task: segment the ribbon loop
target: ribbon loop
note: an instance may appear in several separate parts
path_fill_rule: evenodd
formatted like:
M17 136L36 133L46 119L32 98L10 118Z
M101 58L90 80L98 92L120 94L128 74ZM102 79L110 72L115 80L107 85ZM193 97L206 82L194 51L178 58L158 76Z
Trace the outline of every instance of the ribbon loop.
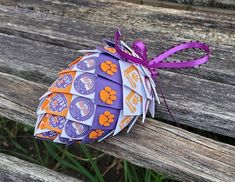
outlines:
M153 77L156 77L157 73L157 69L166 68L174 69L187 68L194 68L200 65L205 63L209 60L210 54L210 50L209 46L203 43L196 41L188 42L177 45L154 58L150 61L148 61L147 56L147 50L145 45L142 41L138 40L139 41L134 42L132 47L134 52L134 54L132 54L123 48L121 46L120 40L121 34L119 30L117 30L115 34L115 46L116 50L122 58L126 59L134 63L140 64L146 67L151 72ZM206 54L203 56L197 59L189 60L185 60L178 62L164 62L164 60L176 53L187 49L194 49L192 48L197 48L203 50Z
M116 50L121 57L130 61L134 63L141 64L147 67L148 65L147 60L143 60L137 53L138 57L136 56L134 56L131 54L126 50L121 47L120 39L121 35L121 33L118 29L115 34L115 46Z
M132 47L136 54L140 57L145 61L147 61L147 50L145 45L142 41L138 40L134 42Z
M159 68L169 68L173 69L186 68L191 68L196 67L202 64L203 64L209 60L210 52L209 46L206 45L206 44L199 42L195 41L193 42L188 42L180 44L166 51L155 58L151 61L150 60L149 65L150 67ZM194 49L192 48L197 48L205 51L206 53L206 55L197 59L191 60L185 60L178 62L170 62L172 63L167 62L163 62L165 59L180 51L182 51L188 49Z

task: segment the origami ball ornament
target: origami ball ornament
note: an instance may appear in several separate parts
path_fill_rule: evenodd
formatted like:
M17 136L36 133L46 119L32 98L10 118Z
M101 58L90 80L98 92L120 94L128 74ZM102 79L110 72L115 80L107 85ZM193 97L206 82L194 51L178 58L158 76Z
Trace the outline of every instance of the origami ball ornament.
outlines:
M146 55L146 49L143 43L137 41L134 45L133 50L124 43L119 40L120 34L117 30L115 37L115 43L106 40L106 46L102 47L98 47L94 50L82 50L83 55L68 65L68 68L58 73L58 79L50 86L48 90L40 99L40 103L37 110L37 122L35 128L34 134L36 138L48 140L52 140L57 143L67 144L71 144L75 142L86 143L97 141L101 141L111 135L115 135L128 126L128 133L141 114L143 123L148 110L154 118L155 105L155 101L159 101L152 76L154 76L156 68L194 67L206 62L209 58L209 48L204 44L196 42L186 43L175 47L157 57L153 61L149 62ZM194 47L203 49L208 53L206 56L190 62L180 63L163 63L162 60L178 51Z
M38 117L35 129L35 137L43 139L52 140L57 143L70 144L74 142L86 143L96 141L100 141L110 135L115 135L129 125L128 132L135 123L140 115L143 115L143 123L145 118L146 113L150 109L152 116L154 116L154 108L157 97L154 82L151 77L151 73L147 69L140 65L135 64L122 60L116 51L114 46L111 42L107 41L107 45L91 51L83 51L85 55L77 59L67 66L68 68L60 72L57 80L52 84L48 90L40 99L40 103L37 112Z

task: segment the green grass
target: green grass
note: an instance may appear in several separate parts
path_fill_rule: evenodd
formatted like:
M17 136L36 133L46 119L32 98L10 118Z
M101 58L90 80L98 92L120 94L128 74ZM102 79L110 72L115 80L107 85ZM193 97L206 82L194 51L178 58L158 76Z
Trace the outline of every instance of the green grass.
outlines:
M114 181L137 182L152 182L173 181L166 178L166 176L159 174L151 170L142 168L134 165L127 161L115 158L106 154L100 152L84 145L76 145L66 146L47 141L36 140L33 136L33 128L28 126L23 125L7 119L0 117L0 152L15 156L19 158L23 159L54 170L60 172L88 181L95 182Z

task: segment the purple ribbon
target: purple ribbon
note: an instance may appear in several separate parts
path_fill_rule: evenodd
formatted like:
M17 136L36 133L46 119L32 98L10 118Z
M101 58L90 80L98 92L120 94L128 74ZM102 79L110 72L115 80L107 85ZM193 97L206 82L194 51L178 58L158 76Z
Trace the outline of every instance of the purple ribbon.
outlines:
M121 33L118 29L115 34L115 46L116 50L121 57L135 63L140 64L146 67L151 73L153 77L157 77L157 69L170 68L170 69L189 68L194 68L202 64L206 63L209 59L210 55L210 51L209 46L203 43L196 41L188 42L177 45L170 49L166 51L149 61L147 57L147 50L145 45L142 41L138 40L139 41L134 42L132 48L138 57L131 54L125 49L122 46L120 42L121 37ZM188 49L193 49L195 48L200 49L204 51L205 51L205 55L197 59L189 60L183 60L179 62L164 62L165 59L180 51L182 51Z

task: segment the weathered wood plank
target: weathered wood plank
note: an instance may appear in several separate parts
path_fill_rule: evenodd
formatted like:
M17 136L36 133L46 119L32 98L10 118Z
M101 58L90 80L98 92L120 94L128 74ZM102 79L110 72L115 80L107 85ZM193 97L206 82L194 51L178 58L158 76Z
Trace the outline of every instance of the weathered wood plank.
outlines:
M41 2L24 0L20 3L15 4L25 8L33 9L51 14L56 14L66 17L50 16L46 14L28 10L1 6L0 11L0 32L2 32L59 45L75 49L92 47L98 43L105 37L113 37L114 28L121 26L129 40L134 40L142 36L149 45L149 53L150 57L166 49L179 42L189 40L201 40L210 44L213 49L211 62L199 69L195 70L180 70L176 72L220 82L234 85L235 74L233 69L234 61L235 31L234 33L235 22L233 17L223 15L175 10L164 8L154 8L147 6L141 6L141 11L139 11L139 6L134 4L128 3L104 1L94 1L89 2L79 1L75 4L70 2L50 1ZM190 52L187 56L191 57L194 53Z
M142 3L145 4L153 4L157 2L171 2L175 3L186 4L196 6L214 7L216 8L233 9L234 11L235 7L235 1L233 0L143 0Z
M235 1L233 0L192 0L188 1L180 0L118 0L128 2L135 3L143 5L148 5L158 7L164 7L168 8L184 10L191 11L195 11L208 12L218 14L222 14L235 15L235 10L234 12L235 6Z
M162 71L159 80L161 80L163 89L165 90L167 100L178 122L194 127L233 137L235 137L235 109L234 102L235 98L234 94L235 86L228 85L184 75L167 71ZM46 85L50 85L56 78L57 72L61 70L78 55L76 51L66 48L25 39L8 35L0 34L0 70L4 72ZM170 116L166 109L164 103L156 107L156 117L167 120L171 120ZM27 89L29 88L19 87L26 95L22 95L9 92L7 97L12 97L12 99L27 98ZM31 97L30 102L26 104L35 109L36 106L34 100L38 99L34 96ZM6 85L2 81L0 89L1 93L5 93L4 88ZM11 87L18 87L17 83L14 84L14 79L10 84Z
M137 123L128 135L123 132L119 135L106 140L104 142L92 144L90 146L103 151L114 156L128 160L140 166L146 167L166 174L183 181L233 181L235 177L235 147L225 144L197 135L176 127L157 121L158 120L147 119L144 125ZM40 96L45 91L45 87L46 86L11 75L3 73L0 73L0 115L4 114L7 117L32 126L34 126L36 118L34 113L35 107L38 104L36 98Z
M81 180L70 177L57 172L53 171L41 166L24 161L15 157L0 153L0 181L15 182L15 181L20 182L24 182L28 181L33 182L51 182L55 181L62 182L66 181L77 182L81 182Z
M152 5L157 4L164 3L179 4L196 6L211 7L217 8L232 9L230 10L235 9L235 1L233 0L120 0L118 1L131 2L141 4L150 4ZM0 2L1 4L10 5L20 4L22 1L25 2L25 0L0 0ZM74 1L68 0L62 1L64 0L59 0L62 2L70 2L74 3Z

